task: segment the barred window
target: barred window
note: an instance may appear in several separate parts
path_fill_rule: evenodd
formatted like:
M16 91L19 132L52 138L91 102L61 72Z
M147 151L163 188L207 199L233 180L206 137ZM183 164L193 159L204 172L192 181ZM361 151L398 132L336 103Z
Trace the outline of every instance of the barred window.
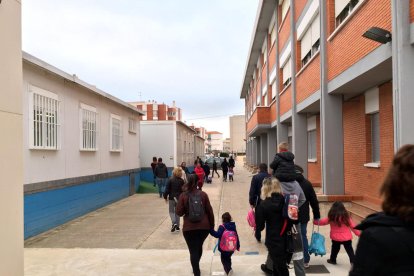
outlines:
M370 114L371 132L371 156L372 162L380 162L380 127L379 116L379 112L375 112L377 113Z
M34 86L29 86L30 99L29 97L30 105L29 109L30 123L30 148L35 149L57 150L60 146L60 115L59 113L60 103L57 95L53 93Z
M122 126L121 117L113 114L111 114L110 123L110 130L111 132L110 137L111 151L122 151Z
M134 133L136 133L136 122L135 120L130 118L129 121L129 132Z
M80 112L80 124L81 122L80 129L81 129L80 134L80 150L91 151L97 151L97 115L96 108L81 103Z
M312 131L308 131L308 159L313 160L315 160L317 157L316 148L317 144L316 135L316 130L310 130Z

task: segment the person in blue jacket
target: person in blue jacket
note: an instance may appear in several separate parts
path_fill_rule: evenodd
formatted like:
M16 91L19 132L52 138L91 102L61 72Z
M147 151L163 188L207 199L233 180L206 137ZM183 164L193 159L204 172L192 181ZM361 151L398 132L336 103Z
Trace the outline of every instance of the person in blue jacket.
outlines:
M219 226L218 230L216 231L213 229L210 230L210 234L215 237L219 239L218 244L220 244L224 231L226 230L235 232L237 237L237 249L239 252L240 248L240 243L239 236L238 236L235 223L232 220L232 218L228 211L222 214L222 220L223 224ZM231 257L234 252L232 251L223 251L218 245L218 250L220 251L221 255L221 261L223 265L223 267L226 273L226 275L232 275L233 273L232 266Z

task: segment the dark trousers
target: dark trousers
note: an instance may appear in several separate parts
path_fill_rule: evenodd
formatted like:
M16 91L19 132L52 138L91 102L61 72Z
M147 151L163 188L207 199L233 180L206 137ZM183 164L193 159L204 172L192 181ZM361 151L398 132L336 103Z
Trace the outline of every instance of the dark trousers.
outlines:
M232 268L232 266L231 257L234 252L221 252L221 261L223 265L225 271L227 275Z
M217 170L218 169L213 169L212 174L213 179L214 177L214 171L216 173L219 178L220 176Z
M348 255L351 264L352 263L354 262L354 256L355 258L354 251L352 245L352 240L344 241L336 241L332 240L332 246L330 258L331 261L336 262L336 259L338 254L340 250L340 245L342 244L344 247Z
M190 255L190 259L194 275L196 276L200 276L200 270L199 263L202 256L202 250L203 244L205 240L209 234L209 230L192 230L190 231L184 231L183 234L189 250Z
M227 181L227 175L228 171L227 170L223 170L223 181Z
M273 263L273 275L280 276L289 276L289 273L286 262L286 255L284 254L280 254L275 252L269 248L268 247L270 257Z

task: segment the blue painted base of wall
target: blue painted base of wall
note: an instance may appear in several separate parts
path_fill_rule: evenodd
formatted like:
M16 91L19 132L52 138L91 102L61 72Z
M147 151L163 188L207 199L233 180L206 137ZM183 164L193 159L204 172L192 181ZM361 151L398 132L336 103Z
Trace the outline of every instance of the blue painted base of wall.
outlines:
M148 167L150 168L141 168L141 176L140 174L141 180L152 183L154 178L153 177L153 173L152 168ZM194 170L194 166L189 166L187 167L190 173L192 173ZM168 168L168 173L171 177L173 168Z
M30 194L24 196L24 238L26 239L58 226L71 220L126 197L128 197L130 192L130 175L124 175L103 180L69 187ZM134 189L138 191L141 177L139 171L135 174Z

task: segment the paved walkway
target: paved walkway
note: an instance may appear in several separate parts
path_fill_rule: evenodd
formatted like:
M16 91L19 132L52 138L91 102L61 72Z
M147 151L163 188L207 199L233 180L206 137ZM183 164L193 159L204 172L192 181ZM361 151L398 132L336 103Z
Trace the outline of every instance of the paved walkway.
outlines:
M53 230L25 241L25 275L126 275L192 275L188 251L181 233L173 233L169 232L171 224L168 212L168 205L155 194L137 194L75 220ZM247 225L246 216L249 206L247 198L252 174L248 171L238 161L235 173L235 182L223 182L215 177L211 185L206 184L204 189L209 195L216 217L217 226L223 212L229 211L236 222L241 242L241 251L236 253L233 258L234 275L264 275L259 268L260 264L265 260L266 248L262 243L257 243L252 234L251 228ZM217 240L209 236L205 243L203 257L201 261L202 275L224 275L218 251L214 255L212 250ZM326 263L326 257L312 257L311 265L324 264L332 275L345 276L350 267L346 254L341 253L338 258L339 265L335 266ZM320 231L329 238L329 227L323 227ZM327 205L322 205L322 215L326 214ZM327 248L330 249L330 241L327 237ZM313 275L327 275L325 274L309 274ZM294 275L293 269L290 274Z

